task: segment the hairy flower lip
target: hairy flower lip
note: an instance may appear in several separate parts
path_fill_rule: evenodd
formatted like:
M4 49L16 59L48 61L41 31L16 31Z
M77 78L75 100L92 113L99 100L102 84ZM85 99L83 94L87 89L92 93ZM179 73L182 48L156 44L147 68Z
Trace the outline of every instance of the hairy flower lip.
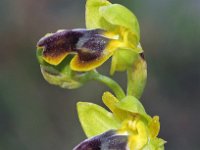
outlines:
M110 149L117 150L126 150L128 139L127 135L116 134L116 131L114 130L110 130L101 134L85 140L83 141L74 148L73 150L112 150Z
M87 64L88 62L88 66L92 68L92 67L95 68L91 65L95 65L97 66L101 64L105 59L105 55L110 52L105 52L107 46L112 39L105 36L104 33L107 31L100 29L94 29L90 30L86 29L73 29L71 30L60 30L55 33L51 33L46 35L45 37L41 38L37 44L37 47L42 48L43 48L42 54L42 58L48 63L52 65L57 65L69 54L74 54L79 57L75 57L72 66L79 69L85 65L85 70L87 70ZM97 62L97 64L93 63L94 62L92 61Z
M41 47L45 46L45 45L50 43L54 41L55 40L57 40L64 37L65 36L67 36L67 34L77 33L75 34L79 35L77 34L78 32L80 37L82 35L81 32L82 31L86 30L85 29L81 29L73 30L64 29L62 30L58 30L58 31L54 33L50 33L43 37L38 41L37 46Z
M65 38L69 38L71 36L73 38L77 38L75 37L79 38L83 36L88 37L92 35L98 35L102 34L102 38L103 37L103 33L106 31L102 29L89 29L81 28L77 28L75 29L70 29L72 30L66 29L58 30L58 31L54 33L50 33L41 38L37 43L38 48L39 47L42 47L54 41L55 40L59 40L59 39L64 37Z
M98 148L99 150L101 145L101 140L104 138L111 136L115 134L115 131L113 130L111 130L107 132L101 134L85 140L83 141L74 148L73 150L84 150L97 148L96 149Z

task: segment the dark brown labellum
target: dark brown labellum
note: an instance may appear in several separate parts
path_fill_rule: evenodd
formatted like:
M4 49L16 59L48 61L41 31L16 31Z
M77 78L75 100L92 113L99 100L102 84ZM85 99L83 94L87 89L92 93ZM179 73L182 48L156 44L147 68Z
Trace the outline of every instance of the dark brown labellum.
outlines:
M114 130L110 130L100 135L93 137L89 139L85 140L78 145L72 150L126 150L128 138L126 135L117 135L115 131Z
M91 61L96 59L101 56L103 51L106 47L109 41L109 39L104 36L103 37L104 30L98 29L91 30L83 29L75 29L71 30L62 30L52 34L46 36L41 39L37 44L38 47L43 47L43 56L44 58L48 63L56 65L62 61L67 55L67 54L74 53L78 54L80 62L81 61Z

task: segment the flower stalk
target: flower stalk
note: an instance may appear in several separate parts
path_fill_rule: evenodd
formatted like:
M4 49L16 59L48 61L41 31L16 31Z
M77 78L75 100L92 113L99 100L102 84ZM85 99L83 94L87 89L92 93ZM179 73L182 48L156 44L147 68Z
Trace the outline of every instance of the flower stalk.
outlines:
M95 71L92 77L93 80L99 81L103 83L109 87L114 93L118 99L123 99L125 96L125 94L123 90L117 82L110 78L106 76L100 74L96 71Z

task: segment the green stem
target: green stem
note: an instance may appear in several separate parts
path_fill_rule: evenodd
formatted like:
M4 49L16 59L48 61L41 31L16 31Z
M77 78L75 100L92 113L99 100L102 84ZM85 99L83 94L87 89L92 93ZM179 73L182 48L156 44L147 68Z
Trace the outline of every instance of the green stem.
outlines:
M105 84L111 89L112 89L116 96L119 100L123 99L125 97L125 93L124 92L118 83L110 78L106 76L99 74L98 75L94 77L94 81L95 80L99 81Z
M94 70L95 71L91 71L89 72L85 75L80 78L80 77L78 78L85 82L89 80L95 80L103 83L109 87L114 93L119 100L120 100L125 97L125 94L123 90L117 82L110 78L101 74Z

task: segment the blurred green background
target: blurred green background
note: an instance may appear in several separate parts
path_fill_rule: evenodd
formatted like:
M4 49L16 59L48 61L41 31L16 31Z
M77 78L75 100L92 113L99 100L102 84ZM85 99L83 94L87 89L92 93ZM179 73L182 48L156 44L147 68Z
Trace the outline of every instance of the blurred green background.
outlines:
M0 109L0 150L69 150L78 143L85 138L85 136L80 126L76 111L76 101L90 101L101 104L101 94L108 89L104 86L95 82L91 82L77 90L67 90L48 84L41 75L39 65L35 57L37 41L45 34L49 32L54 32L59 29L67 29L85 27L84 20L84 10L85 0L42 0L38 1L32 0L0 0ZM145 55L148 63L148 81L142 98L142 102L150 115L159 115L161 122L161 129L160 136L169 142L165 145L167 150L198 150L200 146L199 138L200 132L200 119L198 119L200 114L200 4L200 0L117 0L111 1L123 4L129 8L135 13L139 20L141 28L141 42L145 51ZM125 86L126 82L126 78L118 73L114 76ZM101 70L108 70L110 64L106 63Z

